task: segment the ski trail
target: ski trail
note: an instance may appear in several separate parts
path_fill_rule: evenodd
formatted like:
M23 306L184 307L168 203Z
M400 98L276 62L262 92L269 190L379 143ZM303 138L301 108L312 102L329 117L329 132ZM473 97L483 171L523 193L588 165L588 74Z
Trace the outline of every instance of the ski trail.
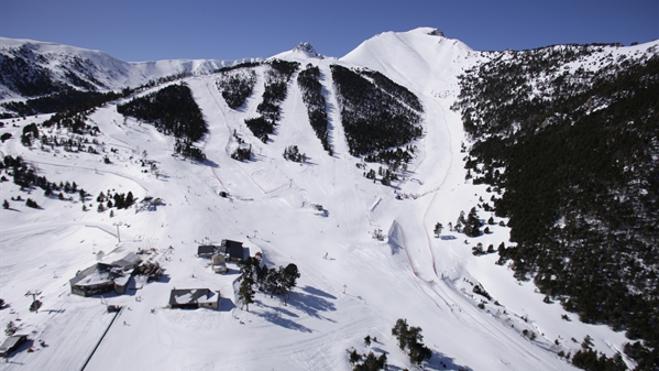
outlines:
M323 86L323 94L325 97L327 109L330 141L335 156L339 158L346 158L350 156L349 148L347 143L343 126L341 121L340 106L338 102L338 97L329 65L318 66L321 70Z

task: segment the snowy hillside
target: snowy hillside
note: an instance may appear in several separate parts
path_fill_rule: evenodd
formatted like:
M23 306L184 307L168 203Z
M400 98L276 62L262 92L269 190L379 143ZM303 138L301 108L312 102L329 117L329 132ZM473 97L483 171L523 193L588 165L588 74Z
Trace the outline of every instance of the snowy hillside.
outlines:
M148 81L171 75L208 73L222 66L223 62L219 60L165 60L142 62L125 62L99 51L64 45L31 40L0 38L0 99L7 98L47 94L63 87L69 87L85 90L110 90L138 86Z
M306 43L258 63L247 63L211 73L222 64L218 61L122 62L99 52L35 42L0 40L0 68L18 54L37 71L49 71L52 81L80 87L67 70L97 89L117 89L158 77L187 71L195 74L123 96L79 116L62 119L46 114L0 121L0 153L6 166L0 172L0 199L9 203L0 213L0 297L9 305L0 311L0 326L12 321L29 339L0 369L101 370L351 370L347 349L387 355L388 369L473 370L574 370L564 356L578 351L585 336L591 336L595 349L610 356L621 351L627 337L605 325L586 324L554 302L548 304L531 281L517 282L509 265L496 265L497 254L475 255L473 248L511 243L507 219L479 210L491 233L472 238L449 229L450 222L491 196L486 185L466 181L464 145L468 142L460 113L451 109L459 95L459 74L490 57L428 27L404 32L388 32L372 37L342 58L324 57ZM351 72L355 80L386 98L398 123L417 125L422 133L396 145L412 155L407 163L367 162L353 154L341 113L348 101L335 78L337 67ZM214 274L210 260L197 257L198 245L219 244L224 238L243 242L271 268L295 263L301 275L284 304L284 296L258 292L247 312L238 299L240 266L229 262L227 274ZM96 262L112 263L131 252L165 269L165 276L151 282L137 275L126 293L87 297L72 294L69 279ZM191 131L170 115L155 123L137 120L151 112L123 116L117 106L157 104L163 88L184 83L191 95L205 122L204 135L175 138L172 133ZM391 331L399 317L422 329L423 341L433 353L421 366L412 364ZM170 309L171 289L206 288L220 291L219 309ZM73 182L85 192L58 190L47 196L39 184L21 188L11 174L30 168L54 184ZM257 136L248 121L273 115L271 135ZM298 76L316 66L319 85L301 86ZM111 195L131 193L136 203L120 209ZM181 142L204 153L194 161L182 157ZM308 158L300 163L283 156L295 145ZM6 96L15 95L18 89L2 79ZM33 296L43 303L38 312L29 311ZM387 187L383 178L389 169L396 175ZM28 164L22 167L6 159L19 156ZM117 314L106 311L108 304L123 307ZM318 100L326 103L323 109L307 107ZM365 346L365 336L377 337L377 341ZM433 230L439 221L444 227L435 237ZM28 197L40 207L25 206ZM312 126L310 113L319 115Z

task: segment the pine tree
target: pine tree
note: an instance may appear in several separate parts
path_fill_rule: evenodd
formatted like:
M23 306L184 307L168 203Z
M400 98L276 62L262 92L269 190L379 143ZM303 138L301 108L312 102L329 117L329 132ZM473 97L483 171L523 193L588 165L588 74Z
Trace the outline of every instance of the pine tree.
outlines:
M30 198L29 198L25 201L25 205L28 207L37 209L41 207L35 202L35 201Z
M354 365L355 364L359 362L362 358L361 354L360 354L353 348L349 353L349 362Z
M464 232L467 236L472 237L479 237L482 233L480 230L483 224L478 216L476 208L474 206L471 210L467 218L464 228Z
M404 349L407 345L407 337L408 327L406 319L398 319L395 325L392 329L392 333L397 339L399 343L399 348Z
M432 351L422 343L423 337L421 334L421 328L419 327L408 326L406 319L398 319L395 325L392 329L392 334L398 339L400 350L407 350L409 356L411 361L417 364L420 364L432 356Z
M5 199L3 203L3 208L5 209L9 209L10 206L8 201Z
M440 237L443 227L443 226L440 222L436 223L434 230L435 237L438 238Z
M290 262L284 269L282 273L282 279L284 288L287 294L296 286L296 282L300 275L299 271L296 265Z
M239 292L239 297L247 312L249 312L249 304L254 303L254 295L255 293L253 289L253 285L254 281L249 275L243 275L240 285Z
M466 223L465 214L463 210L462 212L461 210L460 215L457 220L454 227L454 230L459 233L462 233L464 227Z
M124 204L125 208L127 208L133 205L135 201L134 198L134 197L131 191L129 191L126 197Z
M363 364L359 364L354 367L354 371L375 371L384 369L386 365L386 354L382 353L379 357L376 357L373 352L369 352L364 358Z
M263 276L263 280L262 287L265 292L269 293L271 298L273 296L275 291L276 291L277 279L277 274L276 269L267 269L266 267L266 270Z

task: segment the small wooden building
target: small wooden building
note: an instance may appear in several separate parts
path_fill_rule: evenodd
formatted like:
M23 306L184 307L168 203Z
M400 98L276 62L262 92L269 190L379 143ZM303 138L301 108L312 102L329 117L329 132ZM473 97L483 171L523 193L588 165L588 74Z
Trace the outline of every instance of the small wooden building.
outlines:
M243 246L242 242L231 240L223 240L221 244L230 261L246 261L249 257L249 248Z
M122 258L111 263L105 263L99 262L79 272L70 280L71 292L74 294L84 296L90 296L102 294L114 291L118 294L125 293L133 273L141 260L137 254L133 253L129 253Z
M105 265L97 263L83 270L76 273L75 277L70 280L71 292L74 294L82 296L91 296L106 293L114 290L114 284L113 275L109 267Z
M175 288L171 290L169 304L171 308L191 309L202 308L207 308L216 310L219 309L220 295L220 291L213 291L207 288L179 289Z
M226 251L221 246L215 245L199 245L198 247L198 251L197 253L198 257L210 259L212 256L218 253L223 253Z

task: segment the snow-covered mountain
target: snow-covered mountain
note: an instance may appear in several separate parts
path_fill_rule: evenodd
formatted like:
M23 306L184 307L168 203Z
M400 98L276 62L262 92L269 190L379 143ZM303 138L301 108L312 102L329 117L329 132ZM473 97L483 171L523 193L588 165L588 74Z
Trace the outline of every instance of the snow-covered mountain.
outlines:
M101 51L85 49L71 46L31 40L0 38L0 99L21 96L33 96L47 94L64 87L86 90L110 90L138 86L148 81L171 75L209 73L223 65L222 60L187 60L181 59L140 62L126 62L115 58Z
M63 120L51 113L1 121L0 132L4 168L0 168L0 198L9 204L0 213L0 297L10 306L0 311L0 326L11 321L32 340L32 352L17 352L0 369L173 370L350 370L347 349L387 355L388 369L472 370L573 370L564 355L577 353L585 336L591 336L594 348L610 356L622 350L626 335L603 324L587 324L556 301L548 301L532 282L515 280L511 266L497 264L497 253L477 256L478 248L510 244L508 219L479 207L489 232L472 238L449 227L464 212L494 196L488 186L466 180L465 151L470 142L460 113L452 109L460 93L460 75L482 62L509 56L478 52L427 26L406 32L388 32L374 36L341 58L321 56L308 43L255 63L246 63L218 70L220 61L122 62L100 52L43 43L3 39L0 79L8 96L25 95L22 85L42 80L87 89L116 89L184 71L194 74L134 92ZM302 275L287 298L258 292L248 311L243 309L238 295L240 268L231 262L227 274L214 274L209 260L197 257L197 245L218 243L223 239L241 240L271 268L295 263ZM166 277L151 283L137 275L126 294L85 297L72 294L69 280L94 263L115 261L131 251L166 269ZM391 331L400 317L419 328L433 356L421 366L412 364ZM219 309L169 309L171 289L206 288L220 291ZM206 126L183 129L177 124L198 122L192 113L170 127L165 114L193 111L197 105ZM652 43L633 47L607 46L600 53L618 55L634 53L657 54ZM351 120L363 123L377 116L381 125L369 143ZM183 157L185 138L204 155L198 162ZM137 204L119 209L116 202L130 191ZM44 179L25 186L29 166ZM290 161L291 145L308 157L302 162ZM37 312L30 311L30 291L43 303ZM123 306L119 314L107 313L107 305ZM71 192L73 182L90 196ZM585 65L598 58L591 56L575 62ZM366 346L363 339L368 335L378 340ZM355 85L372 94L362 98ZM19 58L28 69L13 67ZM239 162L241 150L252 152ZM39 208L24 205L29 197ZM433 233L439 221L444 229ZM27 165L16 164L19 155Z

